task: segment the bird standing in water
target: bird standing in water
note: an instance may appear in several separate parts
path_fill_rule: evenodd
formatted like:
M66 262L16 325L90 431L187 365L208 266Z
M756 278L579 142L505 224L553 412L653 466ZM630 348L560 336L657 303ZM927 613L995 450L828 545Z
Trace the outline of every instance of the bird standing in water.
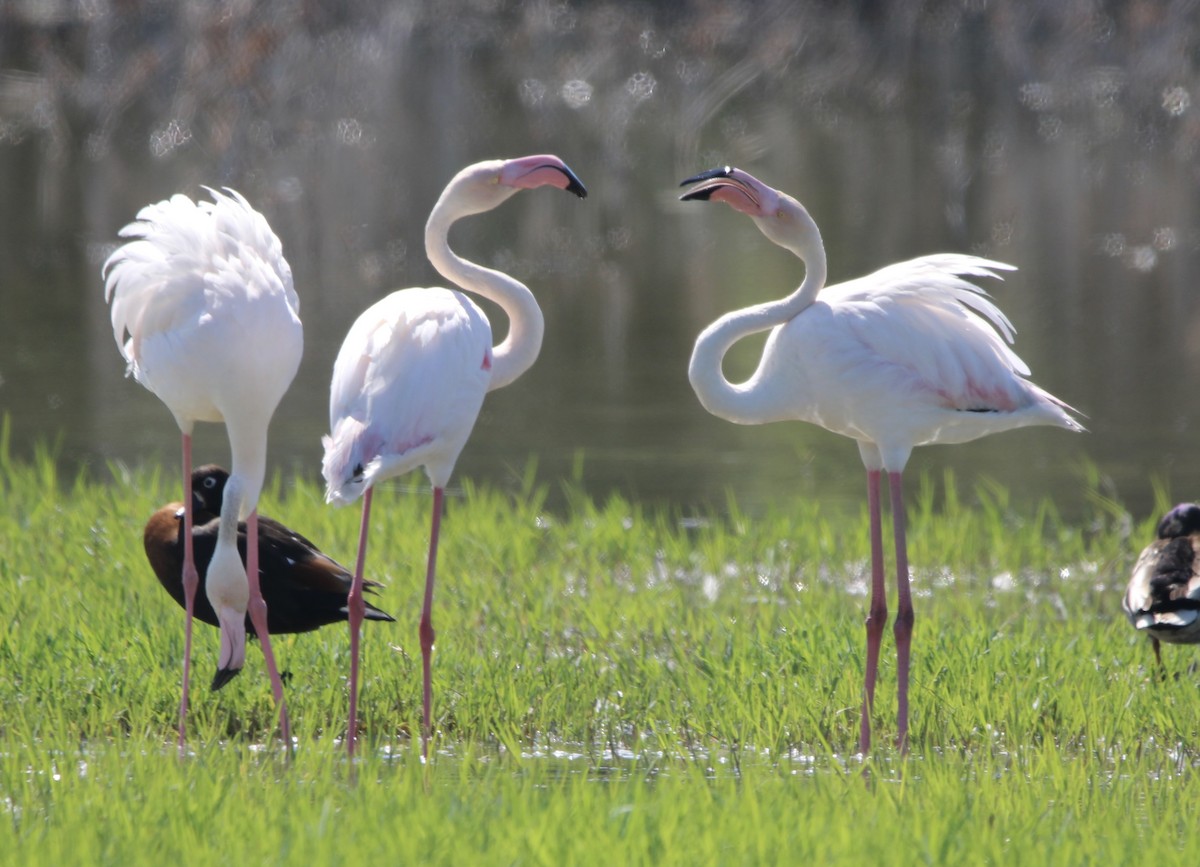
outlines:
M334 364L330 402L330 435L324 438L323 470L329 503L347 504L362 496L362 516L354 585L349 597L351 644L350 709L347 742L352 756L356 742L361 594L373 485L423 466L433 487L432 518L424 597L419 629L423 666L423 751L427 751L431 725L431 653L435 637L431 614L444 490L457 459L469 437L486 393L511 383L533 364L540 350L544 329L543 315L530 289L512 277L462 259L449 248L448 232L459 218L491 211L519 191L550 185L584 198L587 189L557 156L539 155L516 159L487 161L468 166L451 179L432 211L426 225L425 242L427 257L441 275L455 285L498 303L509 318L508 336L494 347L490 323L477 305L464 293L446 288L413 288L394 292L367 309L351 327Z
M299 368L303 344L298 300L280 242L264 218L238 192L208 190L214 200L194 202L182 194L146 207L119 233L128 240L107 259L103 271L114 336L131 376L161 399L171 411L182 433L184 489L184 546L182 578L186 614L183 680L178 741L181 754L185 748L194 600L198 579L193 549L191 435L196 422L224 422L229 437L233 471L225 487L215 549L207 571L206 594L222 625L218 670L235 673L244 664L247 609L257 631L279 710L282 739L290 745L290 733L282 686L269 641L266 612L258 585L257 503L264 479L268 422ZM249 526L248 569L237 551L238 523L244 518Z
M887 614L884 584L880 492L882 472L888 474L898 576L898 612L894 627L898 659L898 746L907 749L909 660L914 617L910 591L901 474L915 445L966 442L988 434L1031 425L1050 425L1081 431L1070 407L1025 378L1030 370L1009 348L1014 329L1004 315L968 277L993 277L1012 266L967 255L937 254L892 265L858 279L825 288L826 256L817 224L798 201L738 169L726 167L707 171L685 180L682 201L720 201L751 217L765 236L805 261L805 280L787 297L726 314L703 331L695 343L688 376L703 406L715 415L742 425L789 420L807 421L856 440L867 472L872 560L871 600L867 622L867 654L859 749L865 755L870 747L870 720L882 633ZM721 362L732 345L745 336L770 330L757 371L743 384L727 381Z

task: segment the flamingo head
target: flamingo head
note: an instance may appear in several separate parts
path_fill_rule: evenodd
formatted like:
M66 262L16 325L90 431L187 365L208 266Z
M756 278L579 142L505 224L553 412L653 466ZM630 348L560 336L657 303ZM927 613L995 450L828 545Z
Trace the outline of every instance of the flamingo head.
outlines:
M326 502L330 504L346 505L358 499L378 479L381 463L378 453L384 442L379 437L371 437L366 425L352 415L346 415L337 420L331 435L321 437L324 451L322 474L327 483Z
M683 181L680 186L695 185L681 196L681 201L711 201L724 202L736 210L751 217L762 232L776 244L797 252L807 249L814 241L819 243L819 233L814 222L805 209L796 199L763 183L745 171L728 166L701 172Z
M1189 535L1200 531L1200 505L1193 503L1183 503L1170 510L1160 521L1157 528L1157 538L1162 539L1170 539Z
M559 158L553 155L535 155L526 157L501 161L497 183L517 190L534 188L549 185L566 190L584 199L587 195L587 190L571 169Z
M471 165L459 172L447 186L442 198L455 203L456 216L483 213L496 207L517 192L549 185L568 191L582 198L587 196L586 188L570 168L558 157L551 155L535 155L516 159L485 161Z

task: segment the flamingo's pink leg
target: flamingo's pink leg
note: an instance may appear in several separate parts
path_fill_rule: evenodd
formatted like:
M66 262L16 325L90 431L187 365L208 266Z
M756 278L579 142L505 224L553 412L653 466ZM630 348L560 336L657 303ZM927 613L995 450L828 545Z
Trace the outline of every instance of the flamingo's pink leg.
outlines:
M347 737L348 754L353 758L357 737L357 720L360 644L360 630L365 614L365 604L363 594L363 579L367 546L371 502L373 489L368 487L363 495L363 505L356 567L347 603L348 618L350 630L351 654L349 719Z
M911 639L915 617L911 596L907 552L904 507L900 472L889 472L889 483L895 540L898 590L898 609L894 627L894 632L897 648L898 713L897 746L903 752L907 752L908 712L908 697Z
M883 565L880 494L881 470L868 470L868 495L870 518L870 535L872 579L868 615L865 623L867 635L867 653L865 670L864 697L860 728L859 752L865 756L870 748L870 730L881 640L888 613L885 593Z
M185 754L186 728L190 679L190 669L194 605L198 584L198 574L195 564L193 540L193 505L191 455L192 450L191 435L184 433L182 437L184 491L184 561L182 575L182 583L185 600L185 649L184 654L178 737L178 745L181 757Z
M423 662L423 732L422 755L428 757L428 741L431 735L431 712L432 698L431 675L431 653L435 638L431 615L436 569L437 554L444 490L439 487L434 487L429 554L423 606L420 622L419 631Z
M267 624L267 607L261 593L258 563L258 517L255 509L247 519L247 548L246 569L249 586L248 612L259 640L270 679L274 696L279 710L279 721L281 736L287 746L291 748L290 728L284 695L282 679L277 668L271 646Z

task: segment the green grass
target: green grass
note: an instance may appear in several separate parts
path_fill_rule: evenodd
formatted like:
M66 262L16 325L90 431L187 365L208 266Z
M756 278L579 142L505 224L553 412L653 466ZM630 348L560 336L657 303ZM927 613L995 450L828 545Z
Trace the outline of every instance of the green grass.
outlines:
M862 673L867 545L864 513L836 514L801 499L749 517L731 502L717 516L650 512L616 498L598 504L571 490L566 511L551 515L532 480L515 496L465 485L447 509L435 615L435 754L423 765L411 738L419 713L420 671L416 624L427 539L428 496L387 489L377 498L369 564L372 576L388 584L377 601L400 622L365 627L364 756L352 766L343 751L348 640L344 628L276 639L298 748L290 759L273 739L275 713L257 650L241 676L216 695L204 688L215 660L216 631L199 624L188 759L179 760L173 746L182 642L182 613L158 587L141 551L141 527L154 508L179 496L176 478L147 469L61 479L49 454L14 461L0 440L0 864L288 864L1115 863L1193 863L1199 835L1194 817L1200 686L1188 649L1165 648L1172 678L1151 677L1151 653L1120 616L1118 599L1134 555L1151 531L1104 497L1094 472L1080 479L1092 506L1083 526L1067 526L1050 503L1017 509L998 484L963 492L952 478L916 480L908 503L918 622L914 642L912 755L904 759L888 745L895 728L894 648L887 632L875 719L877 748L866 766L854 756ZM326 508L314 480L269 484L261 505L345 561L352 559L358 512Z

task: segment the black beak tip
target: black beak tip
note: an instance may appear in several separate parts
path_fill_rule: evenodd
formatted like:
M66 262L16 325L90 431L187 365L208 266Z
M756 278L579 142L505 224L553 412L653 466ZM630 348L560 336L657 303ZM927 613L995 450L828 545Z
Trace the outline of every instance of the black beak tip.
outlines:
M694 191L688 192L680 196L680 201L708 201L713 193L714 189L703 189Z
M727 165L726 166L710 169L690 177L682 181L679 186L687 186L701 181L710 180L716 178L726 178L731 176L734 168Z
M231 668L223 668L217 670L211 685L211 690L215 692L222 688L240 672L240 668L235 669Z
M582 199L587 197L587 191L584 185L576 175L568 169L565 173L568 179L568 183L566 191L574 194Z

